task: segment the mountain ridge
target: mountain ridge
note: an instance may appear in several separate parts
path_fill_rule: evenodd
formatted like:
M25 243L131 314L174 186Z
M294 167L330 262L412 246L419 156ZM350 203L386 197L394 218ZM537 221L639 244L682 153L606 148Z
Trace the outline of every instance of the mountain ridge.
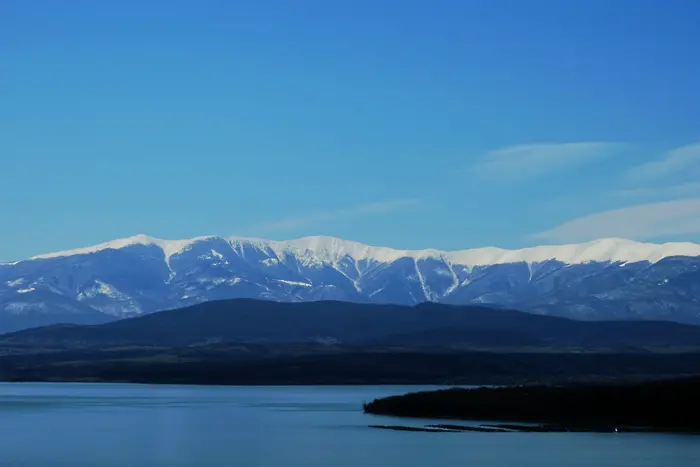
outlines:
M655 262L670 256L700 256L700 244L689 242L648 243L618 238L603 238L584 243L579 243L560 245L544 245L512 250L490 246L470 249L449 251L435 249L405 250L376 246L329 236L310 236L289 240L273 240L250 237L203 236L181 240L166 240L142 234L110 241L92 246L32 256L29 260L50 259L60 257L88 254L108 249L119 249L137 245L155 245L162 249L167 260L174 255L179 254L199 242L213 240L222 240L234 245L244 243L256 244L270 248L277 253L309 251L321 254L327 260L342 254L347 254L358 259L371 259L382 262L390 262L403 257L409 257L417 259L443 257L457 264L468 266L479 266L520 262L540 262L548 260L556 260L568 264L576 264L589 261L632 262L642 261Z
M53 322L97 323L215 300L241 298L296 302L331 300L365 303L409 305L425 302L501 307L579 319L645 319L700 323L700 245L689 243L650 244L618 239L604 239L582 244L535 247L518 250L505 250L491 247L453 252L434 250L398 250L328 237L309 237L288 241L213 236L171 241L140 235L89 247L41 255L34 258L0 266L0 333Z
M72 347L139 346L185 347L218 343L265 343L269 344L322 343L329 345L433 347L448 348L472 346L511 350L515 347L530 346L537 349L550 348L557 351L647 351L655 348L700 349L700 326L666 322L640 321L578 321L554 316L540 316L513 310L473 306L457 306L433 303L423 303L411 306L367 304L333 301L290 303L245 299L211 301L173 310L169 310L98 325L49 326L10 333L0 337L0 345L15 344Z

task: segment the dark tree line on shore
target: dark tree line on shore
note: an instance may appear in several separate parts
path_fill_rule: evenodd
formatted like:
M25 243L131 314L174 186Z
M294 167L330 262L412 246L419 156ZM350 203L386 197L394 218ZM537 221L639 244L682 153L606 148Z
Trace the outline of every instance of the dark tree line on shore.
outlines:
M621 385L551 386L520 386L495 388L455 389L416 393L379 399L365 404L366 413L423 418L444 418L473 420L512 421L595 427L644 427L683 431L700 431L700 377L684 379Z

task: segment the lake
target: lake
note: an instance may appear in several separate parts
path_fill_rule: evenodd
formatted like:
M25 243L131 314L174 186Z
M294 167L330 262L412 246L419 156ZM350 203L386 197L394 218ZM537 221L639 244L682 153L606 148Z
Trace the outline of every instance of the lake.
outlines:
M700 464L700 438L686 435L554 433L433 433L399 432L368 428L368 424L396 424L421 426L427 422L366 415L361 412L361 404L374 398L434 387L394 386L308 387L226 387L90 384L0 383L0 467L224 467L270 466L327 467L495 466L540 467L695 467Z

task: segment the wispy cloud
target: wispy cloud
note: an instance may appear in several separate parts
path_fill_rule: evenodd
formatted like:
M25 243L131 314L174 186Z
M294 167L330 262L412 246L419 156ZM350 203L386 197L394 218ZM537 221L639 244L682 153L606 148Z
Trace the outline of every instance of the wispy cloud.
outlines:
M307 215L286 218L261 224L245 229L246 233L259 235L274 232L294 231L301 228L334 221L358 219L368 217L384 214L406 211L420 207L422 203L419 199L396 199L394 200L386 200L361 204L331 211L320 211L311 213Z
M700 195L700 182L690 182L674 185L664 186L631 188L619 190L613 193L618 197L627 198L652 198L663 199L693 196Z
M593 214L566 222L552 229L532 235L533 239L557 242L574 242L585 241L607 237L618 237L643 240L667 236L696 234L700 233L700 198L689 198L666 202L643 204Z
M628 171L625 175L627 182L633 183L666 181L670 179L697 180L700 176L700 143L695 143L668 151L661 159L645 163L637 166Z
M479 176L498 179L530 179L576 167L589 162L609 156L627 145L622 143L600 142L571 142L569 143L549 143L527 144L504 147L487 152L473 165L468 168L469 173Z

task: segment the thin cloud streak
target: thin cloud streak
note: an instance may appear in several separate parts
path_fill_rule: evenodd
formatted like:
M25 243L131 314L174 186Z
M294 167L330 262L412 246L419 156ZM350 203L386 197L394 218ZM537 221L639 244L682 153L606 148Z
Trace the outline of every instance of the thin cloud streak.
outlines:
M312 213L308 215L288 218L261 224L246 229L246 232L258 234L263 234L282 231L291 231L325 222L357 219L396 212L400 212L420 207L423 203L418 199L396 199L367 203L331 211L323 211Z
M696 143L674 149L667 152L662 159L642 164L631 169L625 174L625 179L629 182L637 183L642 182L654 181L670 177L678 177L686 179L690 178L695 179L700 176L700 143Z
M634 188L618 190L614 194L619 197L628 198L647 198L651 197L658 198L673 198L693 196L700 194L700 182L690 182L676 185L656 187Z
M527 144L504 147L490 151L483 155L478 162L467 169L470 174L489 178L526 179L536 178L548 174L573 168L595 160L610 156L627 145L623 143L601 142L572 142L570 143L549 143Z
M676 235L700 234L700 198L690 198L672 201L637 205L601 212L568 221L552 229L532 235L531 239L557 242L579 242L608 237L616 237L643 240Z

